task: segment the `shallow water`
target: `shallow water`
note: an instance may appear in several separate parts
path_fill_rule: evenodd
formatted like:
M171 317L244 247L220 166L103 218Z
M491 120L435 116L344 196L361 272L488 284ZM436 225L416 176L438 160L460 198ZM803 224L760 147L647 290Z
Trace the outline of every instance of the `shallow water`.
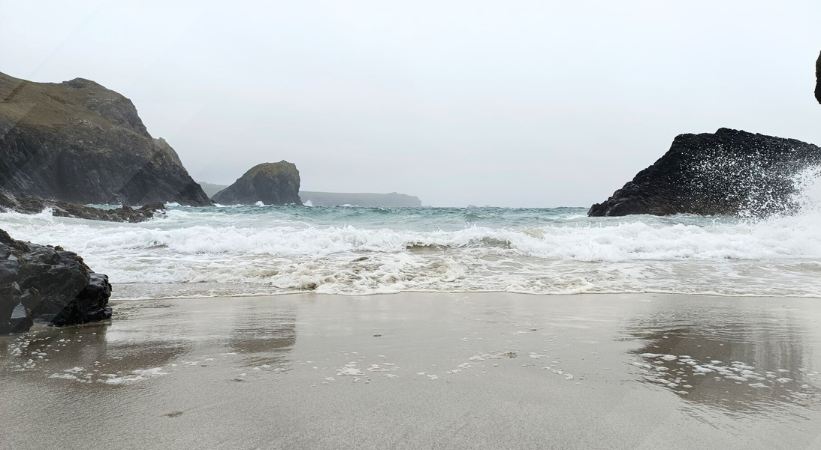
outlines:
M794 216L765 219L686 216L663 217L587 218L583 208L523 209L493 208L379 208L266 206L194 208L170 206L167 216L139 224L105 223L40 215L0 214L0 226L18 239L58 245L79 253L95 271L108 274L115 287L115 299L284 293L311 290L322 293L365 294L410 291L499 291L547 294L657 292L732 295L821 296L821 214L812 208Z

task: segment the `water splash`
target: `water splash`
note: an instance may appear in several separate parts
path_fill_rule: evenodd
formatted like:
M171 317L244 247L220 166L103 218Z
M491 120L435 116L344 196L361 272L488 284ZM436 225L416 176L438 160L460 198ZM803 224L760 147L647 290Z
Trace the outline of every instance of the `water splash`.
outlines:
M617 218L587 218L582 208L531 209L475 208L416 208L406 209L249 206L196 208L170 207L166 217L138 224L96 222L39 215L0 214L0 226L16 238L63 246L82 255L91 267L110 276L116 298L285 293L308 289L321 293L360 294L422 290L439 291L502 291L555 294L611 292L675 292L707 294L821 296L821 201L821 184L815 171L805 171L796 180L796 201L803 205L798 213L764 218L708 217L685 215L668 217L632 216Z

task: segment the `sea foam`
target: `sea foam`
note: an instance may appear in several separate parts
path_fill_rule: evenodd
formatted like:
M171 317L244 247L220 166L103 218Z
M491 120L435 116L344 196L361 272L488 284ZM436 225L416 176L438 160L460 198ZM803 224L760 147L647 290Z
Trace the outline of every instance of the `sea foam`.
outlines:
M109 274L117 299L165 296L266 294L311 290L323 293L360 294L407 291L502 291L557 294L596 292L675 292L708 294L821 296L821 201L821 188L813 171L803 174L802 211L794 215L756 219L685 216L662 217L586 218L583 209L421 208L400 209L249 206L199 208L170 206L165 217L138 224L124 224L11 213L0 214L0 226L16 238L56 245L75 251L96 271Z

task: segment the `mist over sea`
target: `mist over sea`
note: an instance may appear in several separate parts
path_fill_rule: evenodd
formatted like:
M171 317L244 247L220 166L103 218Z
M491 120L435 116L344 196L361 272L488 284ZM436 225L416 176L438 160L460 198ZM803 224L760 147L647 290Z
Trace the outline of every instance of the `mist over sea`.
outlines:
M60 246L80 254L94 271L109 274L117 299L290 293L304 291L350 295L412 291L468 292L491 291L551 294L651 292L759 296L821 296L821 210L815 200L816 182L803 190L804 208L796 215L765 218L680 216L642 216L587 218L585 208L514 209L504 208L386 208L267 206L168 207L167 216L136 224L113 223L53 217L47 212L36 215L0 213L0 226L16 238Z

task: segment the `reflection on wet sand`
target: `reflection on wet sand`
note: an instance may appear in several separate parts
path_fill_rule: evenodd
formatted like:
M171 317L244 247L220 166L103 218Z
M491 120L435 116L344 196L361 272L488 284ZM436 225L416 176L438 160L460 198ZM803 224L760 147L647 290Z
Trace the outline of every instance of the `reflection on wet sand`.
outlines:
M162 373L160 368L188 350L188 346L182 343L162 340L152 340L132 342L111 341L108 324L94 324L82 326L60 328L41 326L23 335L6 337L0 341L0 351L5 357L0 364L0 372L39 372L52 379L77 381L81 384L100 382L111 385L118 385L141 380Z
M4 338L0 348L5 356L0 371L40 373L51 379L69 380L84 383L100 382L112 385L117 385L145 379L162 372L157 368L167 364L187 350L187 346L174 342L162 341L124 342L112 342L108 335L109 327L108 323L82 326L59 328L42 326L22 335Z
M637 320L629 326L627 333L644 341L643 346L634 352L637 358L631 364L637 368L641 381L654 384L670 390L686 401L718 408L728 413L748 414L766 411L781 406L808 406L817 401L821 376L807 365L808 349L804 341L807 331L798 319L787 311L746 314L744 321L739 321L739 315L723 315L721 311L702 311L698 313L680 316L667 314L659 314Z
M190 299L117 303L112 324L60 329L40 327L26 335L0 339L0 447L23 448L73 447L210 448L381 448L385 447L536 448L821 448L818 362L821 354L821 304L815 299L792 300L653 295L547 297L492 293L468 294L415 293L351 298L311 294L275 297Z
M266 308L265 305L252 305L251 307L238 310L234 318L234 325L230 333L229 346L236 352L243 356L244 365L251 367L269 368L266 366L282 365L287 362L287 354L294 346L296 342L295 319L295 312L292 308L287 310Z
M191 306L169 301L119 305L113 323L102 323L60 328L39 325L22 335L0 337L0 376L24 372L30 375L42 374L46 379L81 385L95 383L110 385L126 385L194 367L211 367L219 359L237 367L282 371L287 364L286 356L296 342L294 306L286 301L265 303L236 301L228 314L221 310L192 311ZM33 380L37 378L28 376L22 379Z

